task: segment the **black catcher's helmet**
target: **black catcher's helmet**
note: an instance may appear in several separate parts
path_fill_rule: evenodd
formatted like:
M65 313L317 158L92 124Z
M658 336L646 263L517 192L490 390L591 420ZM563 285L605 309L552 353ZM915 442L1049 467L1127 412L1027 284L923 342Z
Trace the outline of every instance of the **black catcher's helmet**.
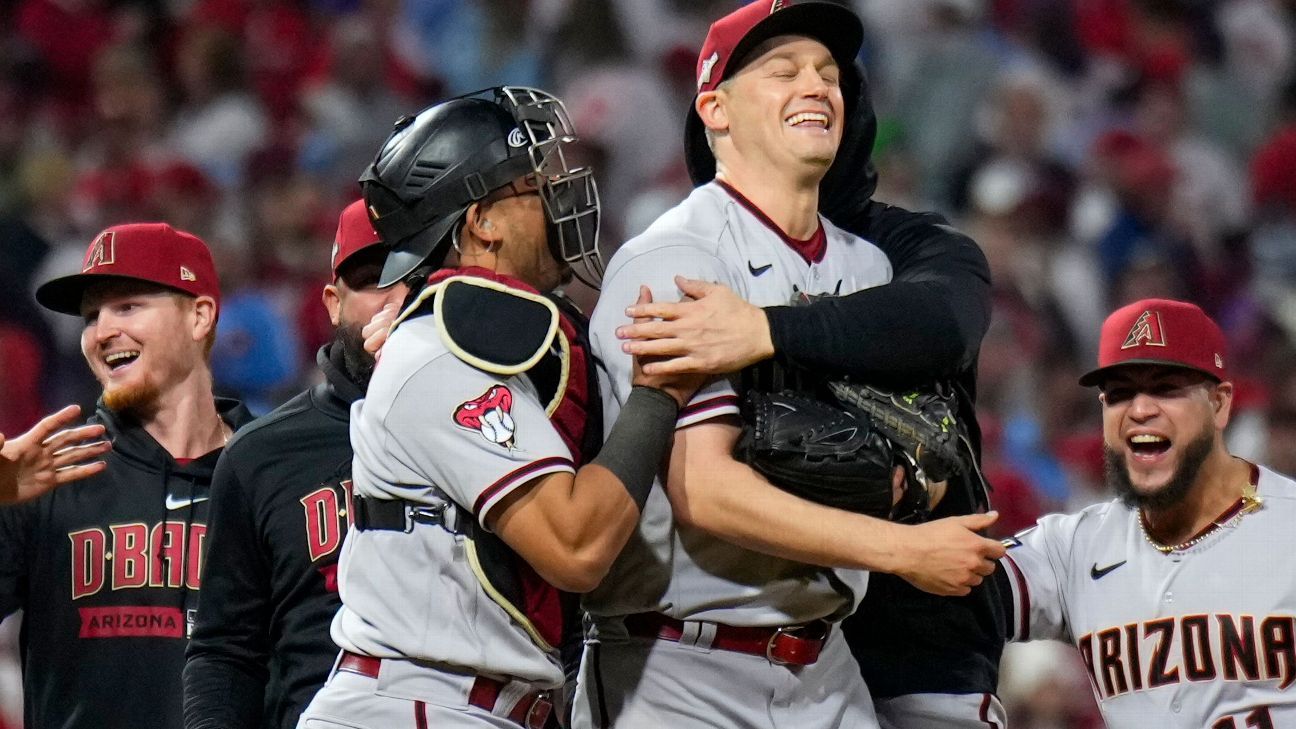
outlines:
M380 286L392 285L422 266L441 266L469 206L523 176L532 175L540 193L549 228L549 246L555 258L571 265L578 279L597 288L604 269L597 245L599 201L591 169L569 165L570 147L577 139L563 102L543 91L519 87L498 87L462 96L427 108L415 116L402 118L359 181L374 229L393 246L380 278Z

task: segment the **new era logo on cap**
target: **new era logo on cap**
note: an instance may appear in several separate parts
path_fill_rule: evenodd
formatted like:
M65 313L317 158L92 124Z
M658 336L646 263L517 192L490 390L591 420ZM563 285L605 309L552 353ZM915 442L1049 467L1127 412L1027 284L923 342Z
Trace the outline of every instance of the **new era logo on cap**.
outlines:
M220 307L219 283L210 251L202 240L187 232L179 231L164 223L133 223L110 227L96 236L87 249L80 273L54 279L37 288L36 298L43 305L52 310L79 316L82 296L86 288L95 283L113 279L128 279L146 281L193 296L210 296Z
M717 51L712 51L711 55L702 59L700 69L697 75L697 91L702 91L702 88L709 86L712 81L712 72L715 68L715 62L721 60L721 54ZM783 9L783 0L774 0L770 5L770 16L779 10ZM758 5L754 3L751 5Z
M1128 365L1154 365L1186 368L1199 371L1220 382L1229 378L1225 365L1226 342L1220 327L1196 305L1186 302L1163 299L1149 299L1132 303L1112 313L1103 324L1099 345L1098 367L1081 378L1080 385L1099 385L1111 368Z
M710 82L713 68L719 57L718 52L713 52L710 56L702 61L701 66L701 70L698 81L698 87L700 91L704 86Z

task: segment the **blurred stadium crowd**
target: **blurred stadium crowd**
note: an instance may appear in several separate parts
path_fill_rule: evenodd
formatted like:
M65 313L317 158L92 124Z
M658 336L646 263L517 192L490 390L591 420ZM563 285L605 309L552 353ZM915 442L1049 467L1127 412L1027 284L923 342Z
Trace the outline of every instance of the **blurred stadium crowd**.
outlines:
M78 351L78 323L45 315L30 296L35 282L76 268L88 240L101 228L124 221L163 220L204 237L216 253L225 296L214 362L218 387L262 413L302 387L330 327L318 297L338 212L359 194L355 180L397 117L443 97L499 83L542 86L565 99L599 178L604 206L603 245L607 253L687 193L680 141L698 47L708 24L737 0L10 0L0 4L0 242L0 432L18 433L56 404L93 402L96 393ZM1226 327L1240 388L1231 449L1296 475L1296 30L1294 0L853 0L870 31L863 56L881 123L874 159L882 176L877 198L909 208L940 210L983 246L994 274L996 312L980 358L980 416L987 438L985 457L1006 534L1029 525L1042 511L1075 508L1103 497L1098 407L1074 377L1093 360L1101 318L1120 303L1149 296L1185 297L1202 305ZM1029 653L1015 652L1004 677L1003 696L1017 729L1101 726L1065 646L1043 646ZM13 673L0 676L0 724L17 721Z

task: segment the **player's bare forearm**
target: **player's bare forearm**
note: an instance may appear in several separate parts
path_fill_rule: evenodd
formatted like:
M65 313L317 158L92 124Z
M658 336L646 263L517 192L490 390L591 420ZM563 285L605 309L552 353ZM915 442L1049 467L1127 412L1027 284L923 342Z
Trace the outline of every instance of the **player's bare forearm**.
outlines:
M904 526L816 504L778 489L746 465L728 456L739 431L735 424L709 422L679 431L672 454L666 487L676 519L740 546L770 555L815 565L888 572L900 575L919 588L939 594L964 594L994 570L993 560L1002 554L1002 545L974 533L995 521L991 514L949 518L917 526Z
M710 422L679 430L672 453L666 488L676 519L743 547L770 555L821 566L884 570L898 563L895 524L818 505L778 489L746 465L724 455L726 443L736 438L737 426ZM863 539L852 532L869 532Z
M607 469L593 463L584 467L576 474L558 473L542 477L529 487L523 487L494 508L500 513L492 528L552 585L569 592L587 592L599 584L635 529L640 515L639 509L617 477Z

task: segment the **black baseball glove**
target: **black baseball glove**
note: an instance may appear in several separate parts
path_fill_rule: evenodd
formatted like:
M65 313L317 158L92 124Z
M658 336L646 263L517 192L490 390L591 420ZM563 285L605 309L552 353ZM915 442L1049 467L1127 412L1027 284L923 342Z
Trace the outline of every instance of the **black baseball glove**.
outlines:
M850 411L865 414L871 418L875 426L897 445L921 471L926 480L933 482L945 481L973 465L967 455L971 452L966 429L958 419L956 398L949 388L940 383L930 390L895 393L867 385L844 381L828 382L828 388L841 404Z
M874 427L869 418L803 394L790 391L770 393L752 390L746 395L743 406L744 428L734 454L782 489L816 503L882 518L891 518L894 509L893 474L898 462L890 441Z
M955 397L944 389L898 395L869 386L846 382L831 382L828 388L838 402L827 402L804 393L748 391L743 404L744 428L734 454L781 488L815 503L902 522L925 521L931 509L927 483L942 481L975 466L966 447L965 429L958 423ZM894 485L895 468L904 470L898 499Z

